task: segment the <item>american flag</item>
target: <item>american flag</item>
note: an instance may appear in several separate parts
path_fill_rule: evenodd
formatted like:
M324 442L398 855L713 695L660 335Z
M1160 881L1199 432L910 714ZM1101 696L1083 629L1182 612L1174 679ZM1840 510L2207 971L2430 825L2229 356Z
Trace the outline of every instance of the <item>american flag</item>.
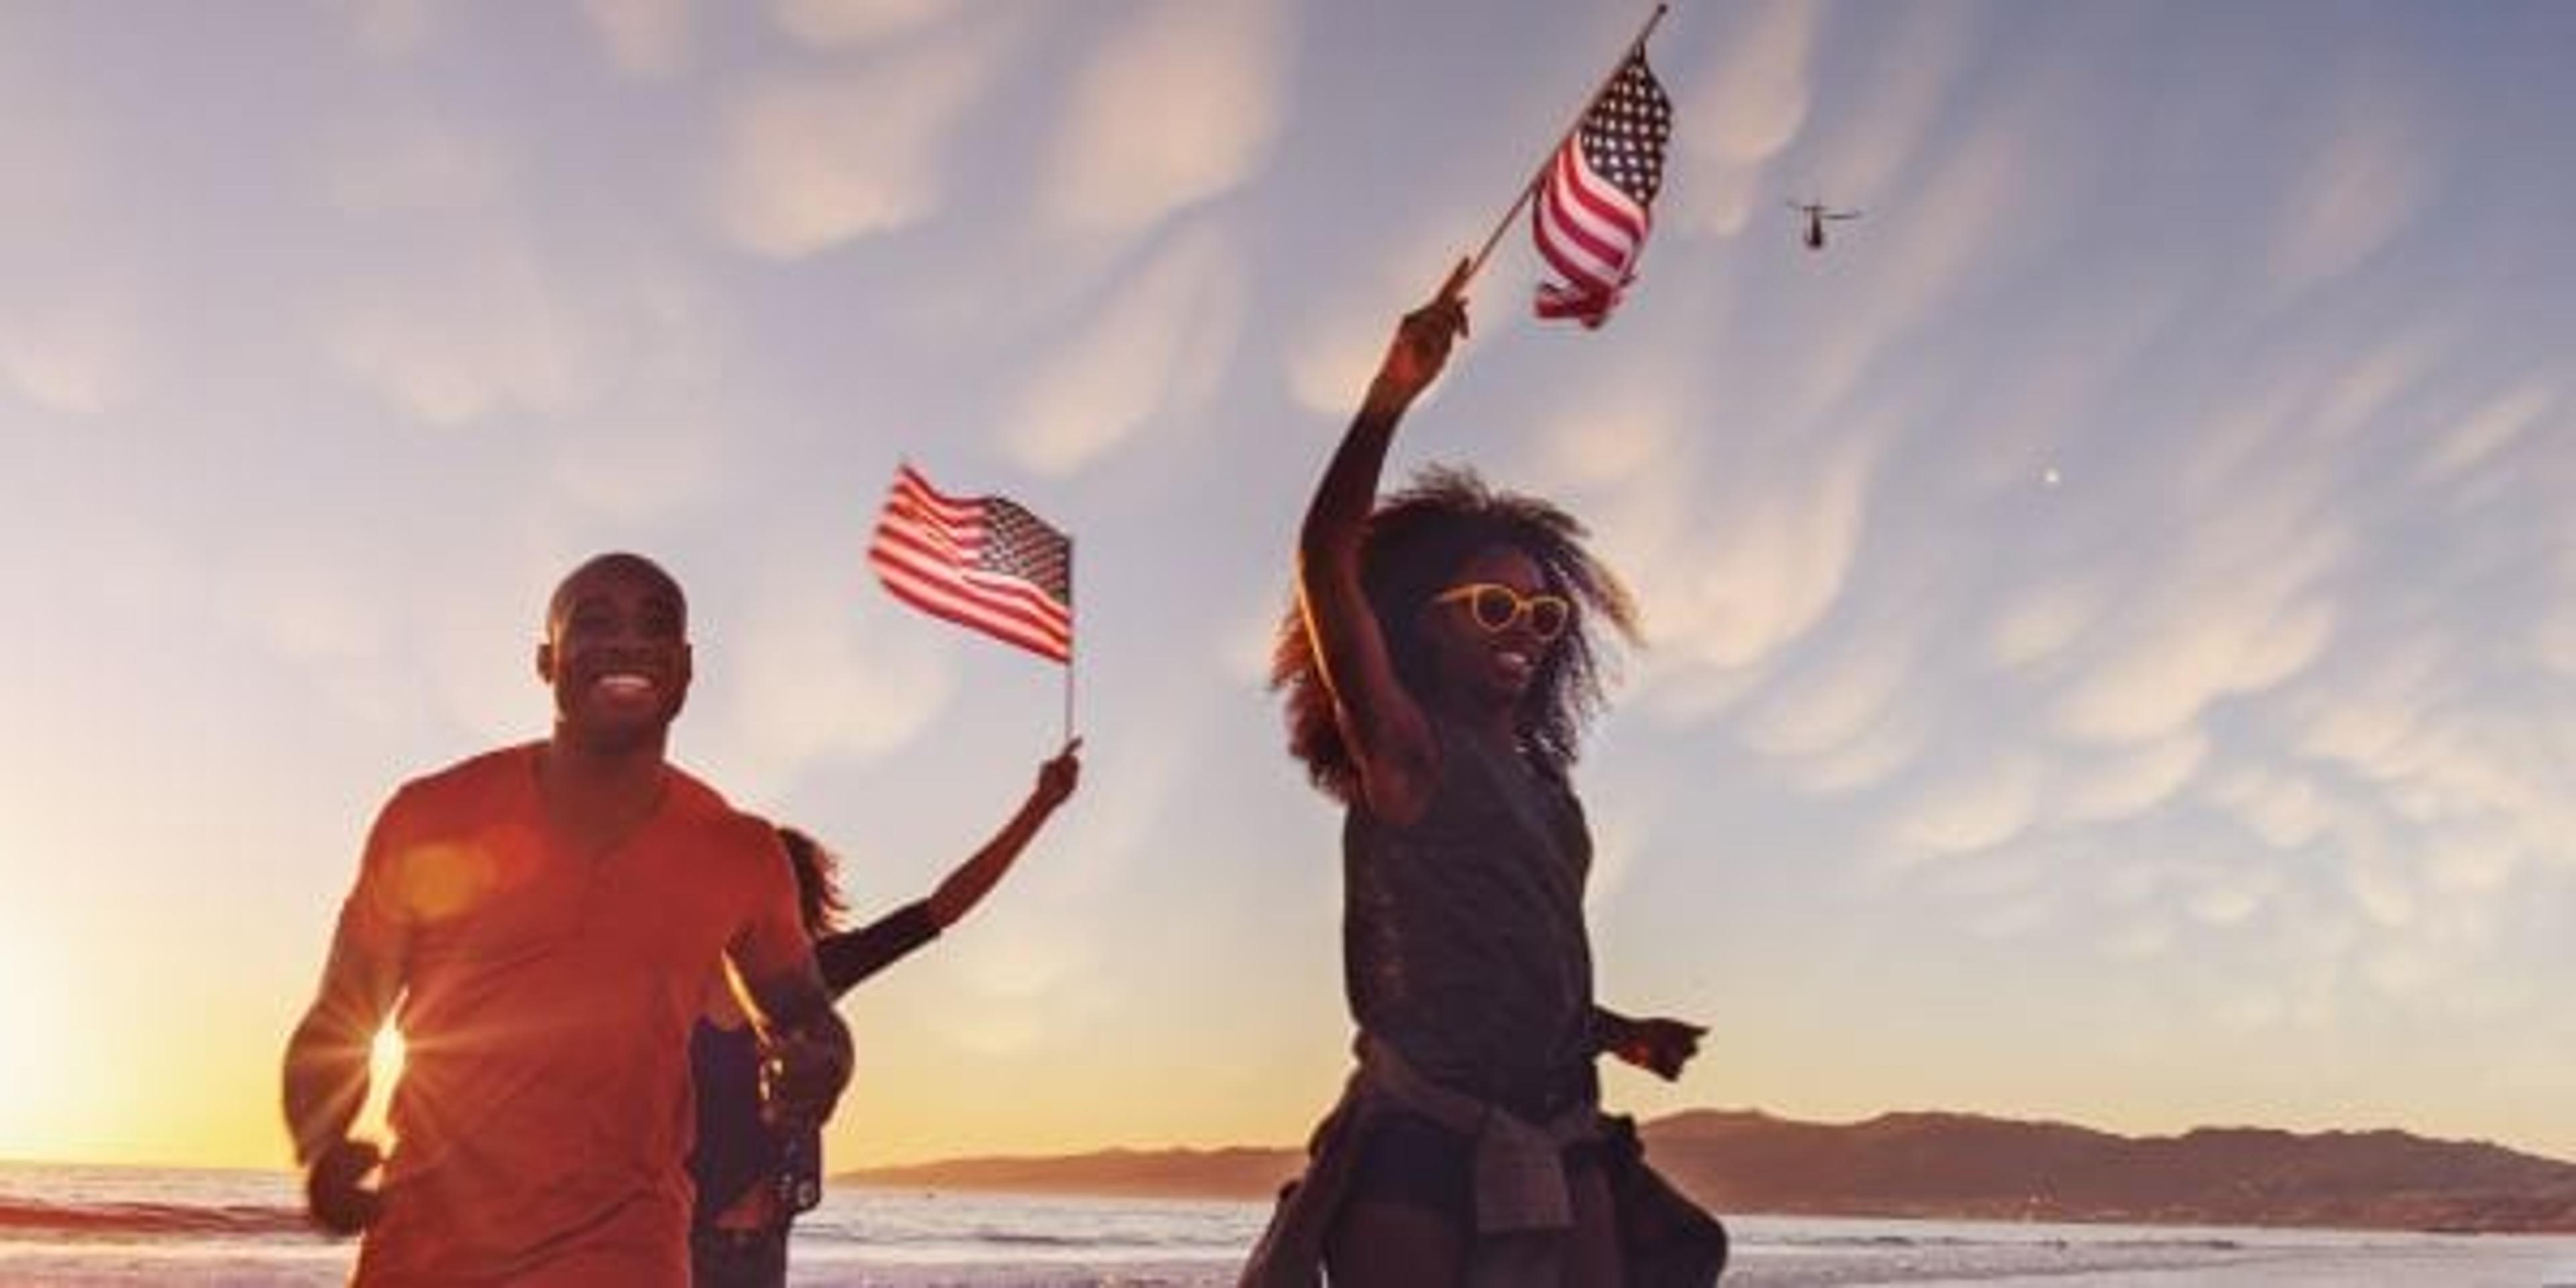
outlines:
M1555 276L1538 287L1535 311L1543 318L1576 318L1591 328L1601 325L1631 280L1651 225L1650 205L1660 187L1665 145L1671 129L1671 103L1647 65L1642 44L1634 49L1551 160L1532 210L1536 246Z
M939 493L919 471L900 465L869 550L869 563L891 595L917 608L1059 662L1070 662L1072 641L1071 540L1017 504L999 496L956 498Z

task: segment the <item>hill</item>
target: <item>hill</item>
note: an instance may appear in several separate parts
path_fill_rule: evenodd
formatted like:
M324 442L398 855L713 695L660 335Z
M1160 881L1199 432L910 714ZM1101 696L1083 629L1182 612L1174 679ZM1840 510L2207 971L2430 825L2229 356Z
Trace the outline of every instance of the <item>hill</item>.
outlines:
M2294 1133L2258 1128L2203 1128L2175 1137L2128 1137L2069 1125L1940 1113L1895 1113L1852 1124L1807 1123L1746 1111L1697 1110L1649 1122L1642 1130L1657 1170L1718 1212L2209 1224L2576 1233L2576 1166L2479 1142L2438 1141L2396 1131ZM1073 1193L1118 1197L1264 1199L1299 1170L1301 1150L1241 1147L1211 1150L1113 1150L1074 1156L965 1159L851 1172L840 1180L883 1187Z

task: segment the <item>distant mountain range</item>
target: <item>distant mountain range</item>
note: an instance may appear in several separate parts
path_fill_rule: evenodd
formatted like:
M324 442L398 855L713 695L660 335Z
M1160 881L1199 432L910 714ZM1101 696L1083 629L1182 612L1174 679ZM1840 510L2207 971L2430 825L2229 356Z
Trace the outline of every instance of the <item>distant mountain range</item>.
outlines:
M2180 1136L2135 1138L2061 1124L1938 1113L1890 1114L1855 1124L1808 1124L1749 1111L1698 1110L1652 1121L1641 1128L1654 1166L1716 1212L2241 1225L2296 1225L2483 1232L2576 1233L2576 1166L2483 1143L2432 1140L2397 1131L2295 1133L2253 1128L2198 1129ZM840 1179L873 1186L1166 1198L1266 1199L1302 1165L1302 1151L1276 1148L1112 1150L1060 1157L964 1159L851 1172Z

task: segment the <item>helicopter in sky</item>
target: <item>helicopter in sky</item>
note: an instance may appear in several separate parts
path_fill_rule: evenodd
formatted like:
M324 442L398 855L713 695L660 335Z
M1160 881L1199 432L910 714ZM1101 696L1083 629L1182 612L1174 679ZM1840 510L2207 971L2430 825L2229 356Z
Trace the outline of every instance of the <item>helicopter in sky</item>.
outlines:
M1801 241L1809 251L1821 251L1827 245L1825 224L1829 221L1858 220L1864 212L1857 210L1837 210L1829 208L1825 203L1804 203L1792 201L1786 203L1790 209L1805 215L1805 226Z

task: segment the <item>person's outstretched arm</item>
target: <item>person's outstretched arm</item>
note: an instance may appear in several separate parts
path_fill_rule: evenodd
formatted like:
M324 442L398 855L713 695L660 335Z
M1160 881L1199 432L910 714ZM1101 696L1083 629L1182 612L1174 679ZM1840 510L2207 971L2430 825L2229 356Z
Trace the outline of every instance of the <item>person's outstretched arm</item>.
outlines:
M1362 795L1372 812L1399 824L1413 822L1427 806L1436 771L1434 746L1426 719L1395 673L1382 630L1365 594L1359 572L1359 547L1395 429L1412 402L1440 373L1454 340L1468 331L1463 289L1470 264L1462 260L1432 300L1404 317L1350 427L1323 474L1300 529L1297 570L1298 601L1342 738L1357 769Z
M814 953L828 991L837 998L862 981L930 941L965 916L999 883L1047 820L1078 788L1080 737L1070 740L1055 757L1043 763L1030 793L1010 819L980 849L950 873L929 896L854 930L827 936L815 943Z

